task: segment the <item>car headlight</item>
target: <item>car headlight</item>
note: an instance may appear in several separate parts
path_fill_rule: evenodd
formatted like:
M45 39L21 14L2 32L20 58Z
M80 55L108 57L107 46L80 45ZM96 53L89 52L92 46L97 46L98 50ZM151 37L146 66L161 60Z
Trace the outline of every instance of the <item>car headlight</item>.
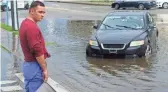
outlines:
M93 46L98 46L98 45L97 41L89 40L89 44Z
M139 46L144 44L144 40L139 40L141 41L132 41L130 45L131 47L135 46Z

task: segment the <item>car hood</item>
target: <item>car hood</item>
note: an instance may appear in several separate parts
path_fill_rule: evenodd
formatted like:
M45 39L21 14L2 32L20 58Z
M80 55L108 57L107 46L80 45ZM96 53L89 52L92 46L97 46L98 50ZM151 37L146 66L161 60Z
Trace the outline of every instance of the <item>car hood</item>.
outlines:
M145 32L144 30L114 30L116 31L109 30L103 31L105 30L100 30L96 33L96 37L99 42L105 44L127 44L128 43L139 36Z

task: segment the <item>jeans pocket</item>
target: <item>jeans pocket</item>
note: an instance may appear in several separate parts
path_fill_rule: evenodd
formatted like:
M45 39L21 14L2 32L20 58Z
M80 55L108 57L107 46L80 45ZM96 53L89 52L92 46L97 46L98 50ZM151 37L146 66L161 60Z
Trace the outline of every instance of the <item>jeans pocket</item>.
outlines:
M25 79L29 80L33 78L35 75L36 77L36 74L40 71L41 71L39 64L35 63L24 63L23 65L23 69L22 72L23 70L23 75Z

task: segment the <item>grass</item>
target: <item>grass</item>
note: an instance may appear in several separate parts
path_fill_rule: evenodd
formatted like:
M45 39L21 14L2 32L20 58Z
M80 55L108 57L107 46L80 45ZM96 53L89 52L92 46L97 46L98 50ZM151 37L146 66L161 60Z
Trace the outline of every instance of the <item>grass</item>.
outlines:
M51 45L55 45L57 43L53 42L46 42L45 45L47 46Z
M8 49L1 45L0 45L2 49L3 49L8 52L10 52Z
M19 35L19 31L14 31L13 34L15 35Z
M1 24L1 28L7 30L5 31L11 32L15 35L18 35L19 34L18 30L13 30L12 27L7 25L3 23L0 23Z

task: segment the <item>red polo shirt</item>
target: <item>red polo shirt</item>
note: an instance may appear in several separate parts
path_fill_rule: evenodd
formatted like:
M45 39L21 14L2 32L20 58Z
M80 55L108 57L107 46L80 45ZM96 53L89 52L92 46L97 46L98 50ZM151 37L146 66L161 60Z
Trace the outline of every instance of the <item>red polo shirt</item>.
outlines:
M36 61L36 57L40 56L44 54L44 57L45 59L50 56L47 51L45 45L44 39L41 32L36 23L29 19L25 19L25 21L24 19L20 27L19 34L20 41L22 49L24 56L25 61L29 62Z

